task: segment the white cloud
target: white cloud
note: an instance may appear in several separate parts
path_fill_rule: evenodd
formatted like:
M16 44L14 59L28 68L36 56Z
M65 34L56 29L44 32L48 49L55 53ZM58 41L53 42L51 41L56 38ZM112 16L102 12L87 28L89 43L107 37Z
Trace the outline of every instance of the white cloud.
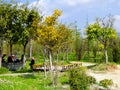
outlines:
M64 4L66 4L70 6L75 6L81 4L87 4L95 0L66 0L62 1L58 1Z
M48 4L47 0L40 0L32 2L29 6L30 7L34 8L38 10L40 14L44 14L42 15L46 14L48 9L47 10Z
M115 15L114 18L115 18L114 27L117 31L118 32L120 32L120 15Z
M35 7L39 9L40 13L42 12L42 14L46 16L52 14L54 9L58 9L63 10L63 14L60 19L64 22L71 22L76 21L80 23L79 25L82 29L85 25L85 22L84 22L88 13L89 17L90 18L88 18L90 22L94 21L95 17L97 16L101 17L105 16L110 13L114 14L112 15L116 14L117 7L115 7L113 6L115 5L117 6L118 2L120 2L119 0L118 1L116 0L34 0L30 5L30 7ZM117 13L119 14L114 16L115 20L116 18L114 25L115 29L120 32L120 22L119 24L120 20L120 16L118 11Z

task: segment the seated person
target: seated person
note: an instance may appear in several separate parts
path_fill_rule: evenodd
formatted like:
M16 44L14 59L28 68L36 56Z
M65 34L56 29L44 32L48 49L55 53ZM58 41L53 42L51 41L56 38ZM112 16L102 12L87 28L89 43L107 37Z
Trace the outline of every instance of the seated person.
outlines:
M31 69L33 69L33 66L35 63L34 57L32 57L31 60L30 64L29 64Z
M19 61L19 60L16 55L13 55L13 57L14 63L18 63Z
M12 56L9 56L7 60L8 63L12 63L13 61L13 60Z

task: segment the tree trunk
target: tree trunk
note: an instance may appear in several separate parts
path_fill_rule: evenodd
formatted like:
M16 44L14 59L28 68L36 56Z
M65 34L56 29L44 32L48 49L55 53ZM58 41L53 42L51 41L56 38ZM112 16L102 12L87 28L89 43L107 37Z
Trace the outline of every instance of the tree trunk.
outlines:
M44 47L44 78L46 79L47 76L46 71L46 47Z
M50 70L52 70L52 52L53 51L49 50L49 58L50 66Z
M59 56L57 51L57 62L55 63L59 64L58 63Z
M32 55L32 40L30 40L30 51L29 56L31 59Z
M104 52L106 64L108 64L108 56L106 48L104 48Z
M0 42L0 68L2 65L2 58L3 46L3 39L1 37Z
M2 56L0 54L0 69L2 65Z
M1 37L0 42L0 55L2 55L3 49L3 39Z
M49 59L50 65L50 69L51 81L54 88L54 79L52 78L54 78L53 74L54 76L53 72L52 59L52 52L53 51L49 50Z
M22 46L24 47L23 49L23 53L25 56L26 52L26 45Z
M9 46L9 55L12 55L12 43L10 41Z
M88 63L90 60L90 43L88 38Z
M46 46L44 46L43 54L44 58L44 87L46 87L46 83L45 85L46 81L45 83L47 77L46 68Z
M67 47L66 54L66 58L68 62L69 57L68 59L68 49Z

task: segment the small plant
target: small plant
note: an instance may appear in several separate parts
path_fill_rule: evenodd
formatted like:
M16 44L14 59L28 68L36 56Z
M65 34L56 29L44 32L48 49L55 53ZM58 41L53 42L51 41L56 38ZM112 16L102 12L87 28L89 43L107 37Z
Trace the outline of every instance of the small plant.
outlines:
M90 84L95 84L96 83L96 79L92 76L89 76L87 77Z
M100 85L106 88L108 88L108 87L113 85L113 81L108 79L105 79L100 81Z
M0 74L10 73L10 72L7 68L1 67L0 70Z

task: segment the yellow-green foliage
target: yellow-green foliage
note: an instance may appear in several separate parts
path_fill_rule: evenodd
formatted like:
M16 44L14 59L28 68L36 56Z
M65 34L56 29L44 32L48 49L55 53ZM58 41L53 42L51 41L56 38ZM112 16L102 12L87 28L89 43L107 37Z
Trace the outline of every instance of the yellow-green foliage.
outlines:
M70 89L73 90L89 90L89 86L90 84L88 80L88 77L86 73L86 68L82 67L78 67L80 68L74 68L70 70L70 75L69 79Z
M107 87L113 85L113 81L108 79L105 79L100 81L100 85L106 88L109 88Z
M72 37L71 34L72 33L70 29L63 24L61 24L57 21L59 17L60 15L61 17L62 11L58 10L54 10L54 12L51 16L47 16L43 22L39 24L37 31L38 38L37 38L39 43L43 46L45 46L53 51L54 51L61 48L63 46L67 43L68 46L68 41L70 41L70 39L68 39Z

